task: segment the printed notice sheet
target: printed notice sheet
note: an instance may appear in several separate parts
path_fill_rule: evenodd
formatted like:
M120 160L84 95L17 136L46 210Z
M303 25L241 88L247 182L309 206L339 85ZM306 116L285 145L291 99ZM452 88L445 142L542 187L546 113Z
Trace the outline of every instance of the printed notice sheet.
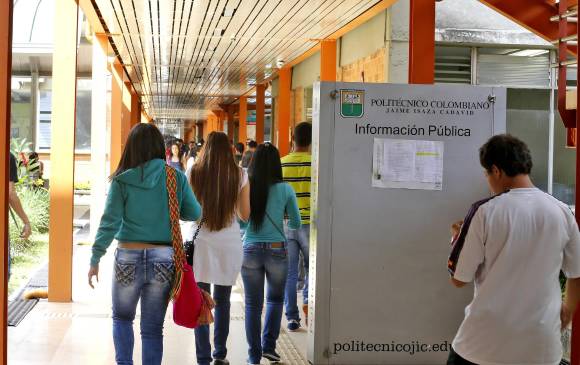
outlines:
M444 142L440 141L385 139L374 138L372 186L382 188L395 188L429 190L442 190L443 172L443 162Z

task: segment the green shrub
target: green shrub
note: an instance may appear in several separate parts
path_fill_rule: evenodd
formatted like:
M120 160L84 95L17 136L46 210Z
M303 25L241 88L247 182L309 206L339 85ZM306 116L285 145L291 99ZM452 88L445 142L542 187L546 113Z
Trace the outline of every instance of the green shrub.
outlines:
M90 181L86 181L88 182L75 182L74 185L74 189L77 190L90 191L91 189L91 185Z
M42 188L31 188L24 185L17 186L17 192L23 207L30 221L32 232L42 234L47 233L49 228L49 194L47 190ZM11 214L10 221L9 233L11 244L12 256L19 256L24 254L35 244L31 241L20 238L20 232L23 224L15 214Z

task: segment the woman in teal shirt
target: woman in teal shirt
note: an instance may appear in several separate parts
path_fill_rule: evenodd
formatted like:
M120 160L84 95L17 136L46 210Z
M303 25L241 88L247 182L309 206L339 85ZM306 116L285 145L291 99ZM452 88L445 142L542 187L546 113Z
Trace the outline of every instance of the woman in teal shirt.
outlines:
M289 218L289 229L299 229L301 220L294 190L287 184L282 181L282 171L279 152L273 145L267 143L257 147L249 168L251 214L244 237L242 277L244 283L246 311L245 327L249 350L248 364L259 364L262 357L274 362L280 361L280 357L276 352L276 342L280 331L288 266L286 240L283 229L285 213ZM267 282L267 301L265 321L262 339L260 338L262 309L264 300L264 282L265 278Z
M89 285L93 288L92 277L98 277L100 259L115 238L119 243L115 256L112 296L113 310L113 335L117 365L134 364L132 359L134 343L133 322L138 301L141 301L142 364L147 365L161 365L163 350L163 325L174 274L172 239L170 225L166 176L165 150L162 134L153 124L139 124L131 130L118 167L112 176L104 213L92 249L91 266L89 272ZM201 213L201 209L183 173L177 171L177 196L182 220L197 220Z

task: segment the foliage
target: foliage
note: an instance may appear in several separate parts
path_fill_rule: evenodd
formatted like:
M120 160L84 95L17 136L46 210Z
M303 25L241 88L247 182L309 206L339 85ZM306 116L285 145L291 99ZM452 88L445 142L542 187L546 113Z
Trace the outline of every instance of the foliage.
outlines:
M43 186L45 182L41 179L36 179L33 174L40 169L40 161L30 161L27 157L28 153L32 152L32 143L28 142L26 138L11 140L10 151L16 157L18 170L18 181L17 185Z
M49 194L47 190L43 188L33 188L23 185L17 186L17 193L24 209L29 219L33 233L43 234L48 232L49 224ZM20 238L20 231L23 225L15 214L11 214L10 221L10 230L9 230L11 245L11 254L14 256L24 255L34 244L34 242Z
M30 246L27 250L25 255L23 255L12 257L11 272L8 291L10 295L29 280L34 271L38 269L39 265L46 261L48 257L48 234L33 234L30 239Z
M90 181L85 181L87 182L75 182L74 187L75 190L83 190L90 191L91 189L91 185Z

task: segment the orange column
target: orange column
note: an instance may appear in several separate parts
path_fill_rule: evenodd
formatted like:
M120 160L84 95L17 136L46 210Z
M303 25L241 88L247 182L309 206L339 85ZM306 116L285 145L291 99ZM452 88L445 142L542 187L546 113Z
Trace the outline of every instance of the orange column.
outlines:
M256 85L256 141L259 145L264 142L264 131L265 109L265 85L261 84Z
M13 1L4 1L0 3L0 18L5 20L0 25L0 140L2 144L2 158L0 158L0 237L2 248L2 258L0 261L0 278L2 305L2 313L0 321L0 336L1 358L2 364L7 364L7 311L8 289L8 194L9 160L8 155L10 148L10 125L11 103L11 67L12 45L12 29Z
M76 79L78 15L78 4L74 1L57 1L55 5L54 22L55 26L54 31L52 110L51 136L51 161L58 162L51 164L49 245L49 300L57 302L70 302L72 298L73 210L73 202L75 135Z
M336 40L332 39L325 39L321 41L321 60L320 81L324 81L335 82L336 80L337 67L336 46Z
M130 118L130 127L131 129L136 125L140 123L140 117L141 111L138 94L131 88L131 104L130 111L131 115Z
M227 131L229 141L234 139L234 131L235 127L234 118L233 107L229 106L227 110L227 127L228 125Z
M111 104L111 122L110 131L111 135L110 148L110 171L114 172L116 169L120 160L122 152L122 127L123 105L123 91L124 87L123 80L123 69L121 64L116 59L112 66Z
M222 111L218 111L216 112L217 122L217 131L222 132L223 132L224 128L224 114Z
M281 156L284 156L288 154L290 150L290 120L291 76L291 68L285 67L279 71L279 78L278 107L278 146Z
M241 96L239 100L239 128L238 141L245 144L247 139L247 99L245 96Z
M435 41L435 0L410 0L410 26L409 59L409 83L416 84L434 84Z
M122 68L122 72L124 83L122 90L123 97L122 95L123 104L122 108L121 127L121 151L123 150L132 125L131 119L132 115L132 111L131 109L133 101L131 90L132 86L130 81L125 78L125 74Z

